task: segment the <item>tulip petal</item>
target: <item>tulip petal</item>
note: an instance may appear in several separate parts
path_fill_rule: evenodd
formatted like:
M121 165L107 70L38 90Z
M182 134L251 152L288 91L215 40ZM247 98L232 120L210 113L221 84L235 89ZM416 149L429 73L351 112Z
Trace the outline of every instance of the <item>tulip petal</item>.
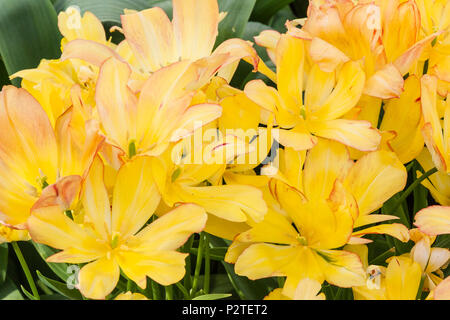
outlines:
M450 234L450 207L438 206L431 206L421 210L416 214L415 219L414 225L418 227L425 234L433 236L443 234Z
M93 299L105 299L106 296L113 291L119 280L120 274L119 266L115 259L102 258L84 266L80 271L78 276L79 278L79 288L81 293L86 297Z

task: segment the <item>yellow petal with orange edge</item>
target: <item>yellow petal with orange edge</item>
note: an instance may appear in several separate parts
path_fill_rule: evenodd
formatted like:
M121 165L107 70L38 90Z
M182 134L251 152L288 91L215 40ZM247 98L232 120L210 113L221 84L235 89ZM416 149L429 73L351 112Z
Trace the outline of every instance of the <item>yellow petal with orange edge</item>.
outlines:
M281 35L278 31L272 30L263 30L258 36L254 37L254 40L257 45L266 48L269 58L273 61L271 62L276 63L276 47Z
M322 70L326 72L331 72L343 64L349 61L349 57L337 48L325 41L318 37L314 37L311 42L309 47L309 51L311 58L320 68Z
M80 59L99 67L108 59L112 57L120 61L124 61L122 57L112 49L107 46L97 42L90 40L77 39L69 42L64 46L64 50L61 56L61 62L70 59Z
M336 179L343 178L346 174L352 163L350 159L349 154L345 146L337 142L326 139L319 139L318 144L308 151L303 172L304 192L308 200L328 198L333 188Z
M422 271L418 263L406 257L395 257L390 261L386 271L386 297L390 300L415 300L418 292L421 279Z
M399 70L402 75L406 74L410 70L412 66L420 57L425 48L430 45L433 41L440 33L440 32L431 35L417 42L404 53L393 62L394 66Z
M61 209L57 206L50 206L34 210L27 222L27 227L32 238L35 242L47 245L64 251L56 254L57 257L49 256L49 261L54 259L58 262L74 262L72 263L88 262L100 256L105 253L106 245L94 237L79 225L65 215Z
M437 300L450 300L450 277L448 277L445 279L435 288L434 293L434 299Z
M308 121L308 126L311 132L317 136L338 141L346 145L362 151L371 151L376 150L381 140L381 136L377 129L372 128L371 123L366 121L341 119L335 119L337 120L317 121Z
M234 264L242 253L249 247L254 244L252 243L244 243L236 241L233 241L228 248L224 259L225 262Z
M428 235L433 235L450 234L450 207L438 206L431 206L426 208L419 211L415 216L415 220L414 225L418 227L420 231Z
M208 56L211 54L218 32L219 14L219 8L216 0L173 0L173 25L175 38L177 42L180 57L184 59L197 59Z
M182 204L160 217L140 231L128 244L134 251L149 252L167 250L175 250L185 243L191 234L201 232L205 226L207 218L205 211L202 207L192 204Z
M277 85L280 95L286 104L287 109L294 113L298 112L298 107L303 105L302 93L303 89L303 80L304 56L305 52L303 40L286 35L281 35L280 39L277 44L276 51L277 81Z
M120 276L120 269L118 264L115 259L109 259L105 257L90 263L82 267L78 275L79 282L78 286L81 293L86 297L92 299L105 299L107 295L111 293L116 286Z
M446 144L443 139L442 128L440 121L440 117L438 113L437 104L437 78L429 75L424 75L421 79L421 99L422 111L425 124L422 129L423 137L432 157L433 161L438 169L444 172L447 170L446 155L444 148Z
M239 275L246 276L252 280L276 276L283 276L285 275L284 271L287 265L292 264L298 253L298 249L294 247L261 243L259 244L254 244L245 250L239 257L235 265L235 272Z
M88 223L92 223L94 227L94 232L96 232L98 237L108 241L110 240L111 232L111 210L109 196L104 183L104 166L100 158L96 157L83 184L83 190L82 201L85 217L85 221Z
M430 252L430 256L427 267L425 271L425 272L429 273L430 272L434 272L446 265L450 258L450 250L446 248L443 248L433 247Z
M268 86L261 80L252 80L245 85L244 92L248 98L263 108L276 114L281 107L281 98L275 88Z
M265 295L264 300L292 300L287 296L283 295L282 291L284 290L282 288L278 288L271 291L266 297Z
M348 174L345 179L345 184L350 192L354 195L358 203L360 216L369 214L382 206L382 204L395 194L403 189L406 184L407 177L407 173L405 168L393 152L381 150L375 152L369 153L356 162L354 166L350 169ZM357 222L357 226L361 225Z
M219 118L222 114L222 109L220 105L214 104L199 104L190 107L182 114L177 125L177 129L170 138L170 142L174 142L191 135L196 130L203 126L204 126Z
M354 253L340 250L317 250L316 255L321 269L328 283L341 287L347 288L357 286L364 285L366 275L361 261L358 255Z
M365 81L365 74L357 62L346 62L343 66L339 73L337 75L337 82L335 85L333 90L326 99L321 106L317 108L317 111L313 112L309 117L320 120L331 120L339 118L349 111L354 107L355 107L361 96ZM316 84L315 86L313 82L311 90L322 90L321 82ZM308 81L314 81L314 79L308 79Z
M406 163L416 158L423 149L424 141L421 132L421 127L422 123L421 118L420 91L420 80L415 76L410 76L405 82L405 90L401 95L399 99L392 99L385 102L383 119L379 130L386 131L392 130L396 132L395 138L389 141L389 144L396 153L402 163Z
M298 238L299 234L293 227L290 221L280 213L270 210L265 216L263 221L257 224L249 230L238 235L235 240L241 242L264 242L282 244L295 245L299 243Z
M73 203L75 203L79 199L82 182L82 178L77 175L73 175L69 176L66 176L60 179L55 183L47 187L42 191L41 195L37 201L33 204L32 211L38 208L49 206L59 206L62 210L66 210L70 209Z
M396 223L388 224L378 225L354 232L352 236L359 237L363 236L367 234L387 234L392 236L398 239L403 242L409 242L409 233L407 228L402 224Z
M256 51L253 47L251 42L240 39L228 39L220 44L215 50L213 54L228 54L229 57L219 71L217 75L223 78L228 82L230 82L232 78L240 60L242 59L254 66L254 71L258 70L258 66L261 60L258 56Z
M247 215L255 221L261 221L267 211L267 206L263 199L261 191L255 187L243 185L223 185L221 186L191 187L183 187L183 194L178 194L183 202L191 202L202 206L208 213L213 214L220 218L235 222L245 222L247 219Z
M113 193L112 208L112 217L111 226L112 234L117 233L123 239L133 235L139 231L153 214L159 203L161 197L159 193L155 177L153 173L155 160L149 157L143 156L139 156L124 164L120 169L118 173Z
M109 138L124 150L128 150L128 142L136 137L136 130L135 123L137 99L130 89L127 84L131 71L128 65L113 58L110 58L101 66L96 88L96 96L95 98L99 115L102 125L106 132Z
M375 72L372 76L367 79L365 87L363 93L371 96L386 99L396 98L400 96L404 85L404 81L402 75L399 71L394 65L390 64L386 64L383 68Z
M162 285L166 286L178 282L184 277L185 271L185 258L189 255L175 251L155 251L147 252L125 251L120 251L117 257L120 267L127 276L134 281L137 285L143 289L146 289L146 277L148 277Z
M98 42L106 42L106 38L104 28L100 20L92 13L88 11L85 12L82 18L79 11L73 7L69 7L65 11L61 11L58 15L58 27L62 35L69 41L77 39L83 39L90 40Z
M179 56L177 50L173 31L172 24L164 11L158 7L148 9L137 12L133 12L121 15L122 28L126 39L129 44L143 71L149 72L153 72L169 64L177 61Z

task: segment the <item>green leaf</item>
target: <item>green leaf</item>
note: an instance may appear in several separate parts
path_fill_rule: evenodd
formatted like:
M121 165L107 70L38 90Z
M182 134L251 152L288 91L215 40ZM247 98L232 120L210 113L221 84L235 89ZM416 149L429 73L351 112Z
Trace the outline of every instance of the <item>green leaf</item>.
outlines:
M233 38L240 38L243 34L247 23L250 17L252 11L255 4L256 0L219 0L219 12L227 12L226 17L220 22L219 27L219 31L218 36L216 40L216 46L228 39Z
M19 290L11 279L7 278L5 282L0 286L0 300L22 300L24 299L22 295Z
M0 60L0 88L4 86L5 85L11 84L10 79L9 81L9 76L5 66L2 60Z
M231 294L208 294L204 295L198 296L192 299L193 300L216 300L226 298L231 296Z
M62 295L73 300L82 300L82 296L78 290L76 289L69 289L67 285L67 284L54 280L48 278L44 276L38 271L37 270L37 274L41 281L47 286Z
M0 285L4 282L5 282L7 270L8 262L8 245L7 243L3 243L1 244L0 245Z
M286 21L296 19L296 17L288 5L286 7L279 11L274 15L272 17L269 22L270 27L284 34L287 30L285 26Z
M23 285L21 285L21 289L22 291L28 299L33 300L38 300L38 299L25 289Z
M64 281L68 281L67 280L71 274L68 270L69 270L69 265L65 263L56 263L46 262L47 264L54 273ZM44 261L50 256L56 253L57 253L57 251L45 245L33 242L32 242L35 247L37 251Z
M58 0L55 4L55 8L57 12L63 11L71 6L75 6L79 7L81 12L89 11L96 15L98 19L104 23L110 23L116 25L120 25L121 23L120 15L127 9L140 11L155 6L162 6L168 8L166 1L150 0Z
M53 59L60 56L60 44L61 36L57 27L57 15L50 1L48 0L0 0L0 54L2 58L8 74L11 75L16 72L24 69L36 67L43 58L49 59ZM19 85L20 79L16 79L11 82L15 85Z
M267 23L271 17L281 9L294 1L295 0L257 0L251 16L251 20Z

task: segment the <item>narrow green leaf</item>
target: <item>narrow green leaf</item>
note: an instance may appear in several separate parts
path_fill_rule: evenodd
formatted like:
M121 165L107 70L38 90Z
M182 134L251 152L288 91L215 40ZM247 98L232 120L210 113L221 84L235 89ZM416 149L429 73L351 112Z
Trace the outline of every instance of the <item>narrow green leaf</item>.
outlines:
M5 66L2 60L0 60L0 88L4 86L5 85L11 84L10 79L9 81L9 76Z
M96 15L98 19L104 23L109 23L115 25L120 25L121 23L120 15L127 9L140 11L155 6L160 6L164 9L168 8L166 1L150 0L79 0L58 0L55 4L55 8L57 12L63 11L71 6L75 6L79 7L81 12L89 11Z
M226 298L231 296L231 294L208 294L204 295L198 296L192 299L193 300L216 300Z
M226 17L220 22L219 27L219 31L218 36L216 40L216 46L228 39L233 38L240 38L243 34L247 23L250 17L252 11L255 4L256 0L219 0L219 8L220 12L227 12Z
M73 300L82 300L82 296L78 290L76 289L69 289L67 285L67 284L54 280L48 278L44 276L38 271L37 270L37 274L40 279L45 285L54 290L58 293L64 296Z
M48 0L0 0L0 53L7 71L10 76L19 70L36 67L42 58L51 59L56 58L60 56L60 41L61 37L57 25L57 15L50 1ZM20 79L16 79L11 82L16 85L20 84Z
M267 23L271 17L281 9L286 6L293 2L295 0L257 0L251 16L251 20Z
M7 270L8 262L8 245L7 243L4 243L0 244L0 285L5 282Z
M68 277L72 275L69 271L69 265L65 263L56 263L46 262L47 264L54 273L64 281L67 281ZM57 253L57 251L45 245L33 242L32 242L38 252L44 261L50 256L56 253Z
M21 289L22 291L28 299L33 300L40 300L38 299L25 289L24 286L21 285Z

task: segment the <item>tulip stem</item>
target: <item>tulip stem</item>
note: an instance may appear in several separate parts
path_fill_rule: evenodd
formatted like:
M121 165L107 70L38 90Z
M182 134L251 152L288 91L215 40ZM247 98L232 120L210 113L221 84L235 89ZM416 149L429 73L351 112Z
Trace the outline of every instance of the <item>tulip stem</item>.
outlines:
M210 284L210 248L208 236L205 232L204 236L205 240L204 247L205 245L205 268L204 285L203 287L205 294L209 294Z
M34 297L38 300L40 300L40 297L36 286L28 266L18 245L17 242L12 242L11 244L19 261L22 268L29 284Z
M390 210L394 213L398 208L414 190L419 184L433 174L437 172L437 168L434 168L426 172L420 177L416 180L404 191L395 204ZM405 219L405 222L408 222L408 219Z
M191 292L191 294L195 294L197 287L202 263L204 247L204 235L205 234L201 233L199 239L198 249L196 263L193 282Z

